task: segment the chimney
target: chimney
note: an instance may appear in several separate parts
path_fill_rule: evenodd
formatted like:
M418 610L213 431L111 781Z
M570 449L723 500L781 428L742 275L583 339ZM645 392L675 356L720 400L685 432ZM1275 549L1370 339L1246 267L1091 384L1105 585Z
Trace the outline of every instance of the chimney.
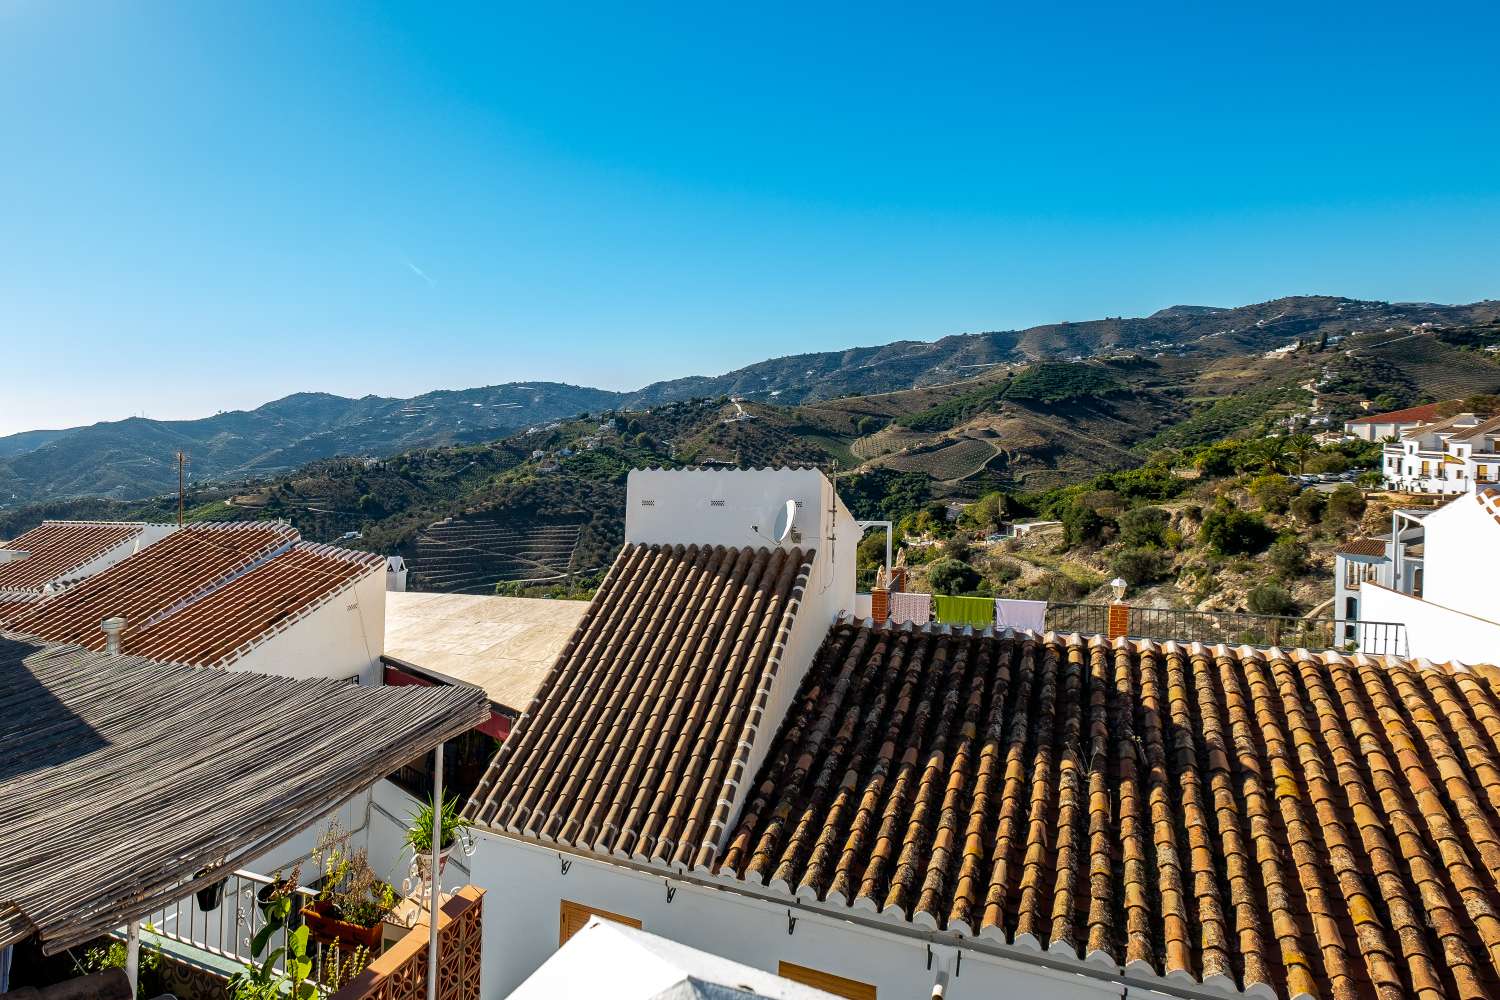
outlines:
M126 618L113 616L103 620L100 627L104 631L106 638L106 652L118 655L121 651L120 634L126 625Z
M1125 580L1118 577L1110 582L1113 600L1108 606L1107 617L1107 638L1112 640L1128 635L1130 606L1124 602L1127 585Z

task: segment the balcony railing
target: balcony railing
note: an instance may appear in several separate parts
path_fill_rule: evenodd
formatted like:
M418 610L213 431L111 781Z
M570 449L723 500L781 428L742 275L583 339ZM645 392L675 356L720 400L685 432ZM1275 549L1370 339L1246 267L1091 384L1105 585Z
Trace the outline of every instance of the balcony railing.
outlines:
M1362 621L1350 619L1285 617L1238 612L1202 611L1130 607L1127 633L1130 637L1189 642L1240 644L1319 650L1333 649L1408 656L1406 627L1403 623ZM1108 634L1108 604L1049 604L1046 614L1046 627L1052 631Z
M237 870L226 877L218 904L205 909L196 894L164 907L143 920L145 931L167 942L174 942L242 966L252 960L251 939L266 925L265 900L276 883L271 877L245 870ZM294 911L281 940L273 942L270 947L284 949L272 968L284 974L285 934L301 925L301 909L316 898L314 890L298 886L294 892ZM324 945L309 941L308 952L314 964L313 979L321 982L325 955Z

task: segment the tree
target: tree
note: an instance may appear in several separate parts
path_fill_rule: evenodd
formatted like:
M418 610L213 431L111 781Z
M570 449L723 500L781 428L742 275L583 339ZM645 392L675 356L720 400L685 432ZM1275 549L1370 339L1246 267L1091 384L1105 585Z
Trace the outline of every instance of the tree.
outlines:
M1298 488L1284 476L1279 474L1265 474L1252 480L1248 488L1250 495L1265 512L1278 514L1286 512L1291 501L1298 492Z
M1288 591L1278 583L1267 582L1259 585L1250 591L1247 596L1247 602L1251 611L1257 614L1283 616L1295 613L1297 609L1296 601Z
M1111 571L1132 586L1137 586L1152 582L1165 576L1171 567L1171 556L1158 548L1126 548L1117 553L1111 563Z
M1281 472L1285 471L1290 454L1289 440L1285 436L1277 435L1263 438L1257 448L1260 467L1269 473Z
M1346 483L1341 485L1329 496L1325 516L1325 520L1341 525L1351 521L1357 521L1362 518L1366 508L1366 501L1361 491L1356 487Z
M1076 501L1067 508L1062 518L1066 540L1069 545L1097 544L1104 540L1107 531L1113 527L1113 522L1104 517L1092 507L1081 501Z
M1306 526L1312 526L1320 521L1327 504L1327 499L1324 493L1315 489L1307 489L1298 494L1290 505L1291 514L1301 523Z
M966 506L960 518L960 525L982 531L997 530L1004 522L1007 510L1007 497L998 491L984 494L977 502Z
M980 582L980 575L967 564L951 558L944 558L934 563L929 567L928 574L929 583L934 593L949 594L961 594L974 590Z
M1296 469L1299 474L1303 473L1308 456L1317 451L1318 447L1316 439L1311 435L1304 433L1299 433L1288 439L1287 445L1292 458L1296 463Z
M1207 544L1220 555L1252 554L1263 550L1273 538L1273 532L1260 517L1231 508L1211 510L1204 518L1201 534Z
M1164 543L1164 535L1170 523L1170 517L1165 510L1151 506L1143 506L1125 512L1119 519L1119 537L1122 544L1130 548L1143 548L1162 547Z
M1308 548L1294 537L1282 537L1272 544L1268 552L1268 557L1271 564L1283 577L1294 578L1303 574L1307 568Z

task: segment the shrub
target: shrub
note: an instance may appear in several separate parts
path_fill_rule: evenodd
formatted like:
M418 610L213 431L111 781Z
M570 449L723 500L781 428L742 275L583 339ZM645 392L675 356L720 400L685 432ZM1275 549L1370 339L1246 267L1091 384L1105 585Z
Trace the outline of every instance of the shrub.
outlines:
M1130 548L1159 547L1165 545L1165 533L1169 528L1170 518L1166 511L1156 507L1144 506L1127 511L1119 518L1119 536L1121 543Z
M992 571L995 582L1002 584L1007 584L1019 578L1022 574L1021 568L1013 562L1003 559L995 564Z
M1171 566L1171 557L1165 552L1156 548L1126 548L1116 554L1111 565L1112 572L1132 586L1137 586L1156 581L1167 574Z
M985 495L973 504L967 506L960 518L961 525L984 531L997 530L1004 521L1007 508L1005 495L998 492L992 492Z
M1293 597L1285 588L1275 582L1267 582L1259 585L1250 591L1246 598L1251 611L1258 614L1289 616L1297 611L1297 606Z
M1271 565L1285 577L1294 577L1302 575L1307 569L1308 550L1304 544L1295 538L1284 537L1271 544L1268 554Z
M1211 549L1221 555L1252 554L1262 551L1271 541L1274 533L1259 516L1234 509L1216 509L1205 516L1202 529L1202 537Z
M1095 509L1080 501L1076 501L1067 508L1062 518L1066 540L1069 546L1101 543L1114 526L1113 522L1103 516Z
M1362 517L1366 508L1366 502L1363 493L1357 488L1348 484L1342 484L1328 497L1325 517L1337 523L1343 524L1348 521L1356 521Z
M1280 514L1286 512L1292 499L1297 495L1299 488L1282 475L1271 474L1255 477L1248 486L1250 494L1261 508L1269 513Z
M1320 490L1308 489L1299 493L1290 505L1291 512L1298 521L1307 526L1314 525L1321 520L1327 504L1327 497Z
M932 564L928 572L929 583L934 593L947 594L962 594L974 590L980 582L980 576L970 565L951 558L943 558Z

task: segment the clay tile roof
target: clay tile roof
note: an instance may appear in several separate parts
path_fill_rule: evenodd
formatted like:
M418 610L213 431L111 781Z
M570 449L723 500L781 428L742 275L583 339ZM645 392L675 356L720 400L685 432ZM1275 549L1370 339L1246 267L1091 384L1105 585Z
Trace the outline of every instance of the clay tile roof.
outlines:
M39 591L49 583L60 579L141 534L145 525L113 522L46 521L0 547L27 552L27 557L0 562L0 591Z
M733 790L744 780L748 748L764 719L766 700L814 558L813 551L630 544L623 549L570 640L476 790L467 812L480 823L510 833L649 862L696 867L709 864L728 819Z
M1026 635L993 636L840 624L821 646L728 839L718 875L915 924L1042 950L1057 958L1225 988L1331 1000L1500 996L1500 671L1323 653Z
M1500 429L1500 415L1484 418L1477 424L1454 435L1454 440L1470 440L1494 433Z
M1385 556L1387 539L1377 538L1358 538L1346 542L1337 549L1338 554L1369 557Z
M370 574L379 573L384 587L385 558L379 555L300 541L286 552L262 564L169 616L138 630L127 629L121 643L126 652L159 661L206 666L227 662L345 591Z
M5 622L9 630L47 641L76 643L90 649L104 649L101 620L116 615L127 619L126 639L158 618L213 589L297 540L296 530L281 522L231 522L191 525L176 532L53 597Z
M1351 424L1400 423L1415 421L1420 422L1429 422L1437 419L1440 403L1432 403L1383 413L1368 415L1347 422Z

